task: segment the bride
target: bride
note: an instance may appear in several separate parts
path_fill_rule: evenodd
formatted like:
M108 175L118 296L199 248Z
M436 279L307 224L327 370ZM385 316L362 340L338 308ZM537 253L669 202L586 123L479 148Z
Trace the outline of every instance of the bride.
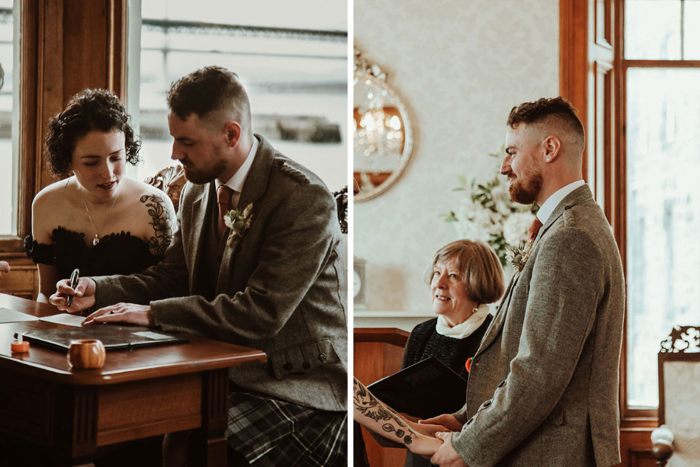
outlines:
M45 145L45 163L52 174L63 179L42 189L34 199L32 210L32 234L25 239L25 251L39 267L39 292L37 300L47 302L59 280L69 278L73 270L78 268L81 276L128 274L139 272L160 261L171 241L177 225L173 205L169 198L158 189L124 175L127 162L133 165L139 162L140 139L134 132L124 105L110 91L86 89L74 96L63 111L50 120Z

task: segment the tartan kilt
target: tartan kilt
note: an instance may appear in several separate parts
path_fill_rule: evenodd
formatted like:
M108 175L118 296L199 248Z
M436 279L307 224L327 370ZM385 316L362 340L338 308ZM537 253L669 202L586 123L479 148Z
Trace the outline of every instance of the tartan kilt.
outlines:
M347 412L335 412L313 409L270 397L245 391L231 391L229 397L228 426L226 432L227 441L230 448L243 456L252 466L347 466Z

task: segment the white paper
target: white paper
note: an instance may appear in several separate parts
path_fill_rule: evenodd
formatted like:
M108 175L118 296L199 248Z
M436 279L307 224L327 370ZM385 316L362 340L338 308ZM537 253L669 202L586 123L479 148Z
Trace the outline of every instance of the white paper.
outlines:
M80 327L85 319L86 318L81 316L65 313L61 313L54 315L40 318L41 321L67 325L71 326Z
M5 308L0 308L0 323L24 322L25 321L37 321L40 319L31 315L16 311Z

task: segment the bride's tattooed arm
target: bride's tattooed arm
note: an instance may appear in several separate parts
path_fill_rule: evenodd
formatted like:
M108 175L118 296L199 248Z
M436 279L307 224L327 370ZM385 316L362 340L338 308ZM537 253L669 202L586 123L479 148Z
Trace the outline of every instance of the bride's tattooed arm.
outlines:
M411 429L401 416L378 400L361 382L354 378L354 389L353 393L354 407L354 417L360 424L373 431L382 434L381 432L387 433L385 437L401 443L407 446L411 445L418 433Z
M144 195L140 197L140 202L145 204L152 221L150 224L153 229L153 236L149 239L148 244L149 252L153 255L159 257L164 256L165 251L172 241L177 226L176 216L171 203L165 199L165 195L157 194L152 195Z

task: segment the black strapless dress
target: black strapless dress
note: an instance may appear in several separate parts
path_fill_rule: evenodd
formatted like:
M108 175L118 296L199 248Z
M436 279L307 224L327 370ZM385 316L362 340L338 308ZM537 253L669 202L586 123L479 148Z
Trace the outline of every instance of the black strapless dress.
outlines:
M61 279L69 278L72 272L77 267L80 271L80 275L84 277L117 274L126 275L140 272L159 262L163 257L151 255L147 242L140 238L132 236L129 232L114 233L103 237L97 245L90 249L85 243L84 234L74 232L61 227L52 230L53 244L48 245L36 243L31 235L25 237L24 244L26 253L34 262L55 266Z

